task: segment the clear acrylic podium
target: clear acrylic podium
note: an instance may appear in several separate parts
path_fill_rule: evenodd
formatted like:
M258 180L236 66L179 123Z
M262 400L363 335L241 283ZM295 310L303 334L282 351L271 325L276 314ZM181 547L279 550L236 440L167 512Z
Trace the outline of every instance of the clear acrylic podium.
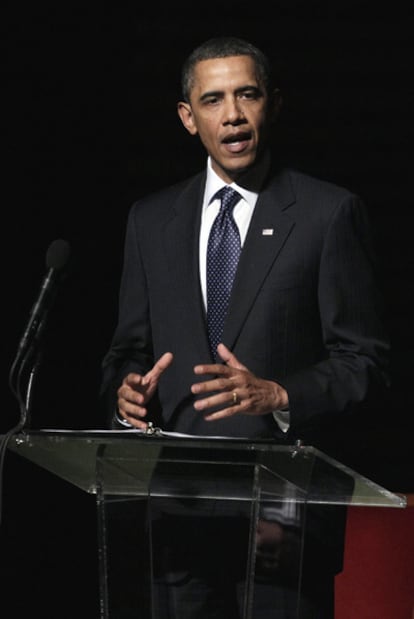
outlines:
M291 616L300 617L301 577L304 558L304 540L307 511L313 506L333 508L347 506L406 507L406 498L390 492L312 447L303 445L283 446L267 442L213 437L190 437L161 433L145 434L135 431L85 431L42 430L23 432L13 437L8 445L12 451L96 497L98 531L100 583L100 618L105 619L153 619L165 584L159 574L163 559L162 550L166 536L176 548L172 563L172 573L180 573L182 556L193 560L195 554L214 548L216 523L224 523L232 537L235 523L240 523L245 546L238 560L243 586L240 590L240 606L242 619L252 619L257 583L277 582L285 597L287 591L295 611Z

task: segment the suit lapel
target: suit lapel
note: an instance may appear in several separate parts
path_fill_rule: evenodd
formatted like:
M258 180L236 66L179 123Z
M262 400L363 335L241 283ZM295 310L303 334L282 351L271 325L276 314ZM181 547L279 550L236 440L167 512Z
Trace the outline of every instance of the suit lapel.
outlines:
M241 255L233 289L229 310L228 318L224 327L224 339L231 348L239 334L245 319L251 308L269 272L295 224L293 217L287 212L287 208L296 200L290 182L289 175L283 171L260 193Z
M286 210L295 200L288 173L282 171L261 193L257 202L242 252L233 288L228 317L224 329L224 339L231 348L238 336L245 320L270 270L295 224L294 220ZM186 316L186 334L184 334L186 345L193 345L200 360L209 358L210 354L207 333L204 306L201 293L199 274L199 233L205 177L204 173L194 178L177 196L173 202L170 216L163 225L164 245L175 301L179 299L178 310Z
M164 243L170 278L169 284L173 284L174 303L171 304L185 317L186 333L182 335L186 345L193 345L200 359L208 359L210 354L206 328L204 304L202 299L199 274L199 235L202 203L205 181L205 172L194 178L178 195L172 206L172 215L165 224L163 229ZM174 311L170 307L168 311Z

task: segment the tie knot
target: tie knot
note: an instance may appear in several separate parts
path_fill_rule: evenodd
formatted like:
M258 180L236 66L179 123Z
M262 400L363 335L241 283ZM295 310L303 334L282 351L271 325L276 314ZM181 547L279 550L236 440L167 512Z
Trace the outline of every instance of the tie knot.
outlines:
M238 203L241 198L240 194L230 186L225 186L215 194L213 199L220 199L221 203L221 210L230 211L230 213L234 206Z

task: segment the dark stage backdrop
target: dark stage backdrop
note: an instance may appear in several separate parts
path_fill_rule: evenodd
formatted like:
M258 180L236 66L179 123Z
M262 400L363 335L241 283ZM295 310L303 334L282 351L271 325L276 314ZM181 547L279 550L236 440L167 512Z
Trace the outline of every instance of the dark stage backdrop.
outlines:
M272 16L268 16L269 3L179 3L151 3L151 9L138 4L107 8L86 2L81 5L33 3L2 8L1 33L3 48L1 137L3 156L1 193L3 229L3 371L0 431L4 432L18 422L19 410L6 380L18 342L46 271L45 254L53 239L66 239L71 245L71 261L48 323L43 359L34 389L32 427L88 428L101 426L97 404L101 362L115 324L125 222L131 201L197 171L206 162L200 145L183 130L176 114L181 61L196 44L213 35L232 34L248 38L265 49L280 67L285 106L274 138L284 162L347 187L362 195L369 208L376 240L392 345L392 392L384 410L365 428L364 458L356 462L361 471L393 490L414 491L409 452L412 442L413 265L411 176L413 137L413 17L396 2L384 4L355 1L331 2L272 1ZM10 456L6 462L5 489L7 493L1 534L3 582L10 597L17 595L15 617L21 617L35 603L42 617L73 617L82 598L89 617L97 616L96 595L95 517L93 500ZM65 607L51 608L63 599Z

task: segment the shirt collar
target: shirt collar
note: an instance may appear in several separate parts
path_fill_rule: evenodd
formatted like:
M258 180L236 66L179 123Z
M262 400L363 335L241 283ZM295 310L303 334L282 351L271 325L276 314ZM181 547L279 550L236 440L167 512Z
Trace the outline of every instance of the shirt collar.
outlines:
M268 156L265 156L262 162L255 169L252 175L250 175L250 181L249 185L255 189L249 189L234 182L229 185L237 191L238 191L244 200L253 207L255 206L258 196L259 189L262 184L269 167L270 161ZM210 203L213 197L222 187L226 185L220 177L216 174L211 165L211 158L208 156L207 163L207 174L204 197L204 208L206 208Z

